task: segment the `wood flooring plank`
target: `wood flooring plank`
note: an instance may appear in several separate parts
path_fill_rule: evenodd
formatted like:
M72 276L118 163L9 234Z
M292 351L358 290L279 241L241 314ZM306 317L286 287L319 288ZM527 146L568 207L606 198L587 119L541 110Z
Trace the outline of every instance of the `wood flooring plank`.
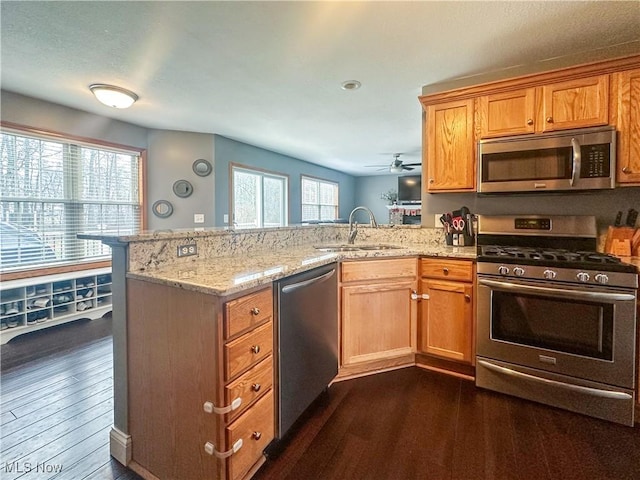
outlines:
M0 415L0 426L2 426L10 422L15 420L17 417L11 412L3 409Z
M36 430L42 428L48 428L88 408L92 408L106 399L113 397L113 385L109 384L99 391L89 391L76 394L69 403L58 403L50 405L49 408L40 410L26 416L17 419L4 425L0 433L4 439L14 435L21 430L30 429Z
M41 414L45 412L55 411L61 407L76 404L82 399L84 399L105 389L113 386L113 381L110 376L98 379L94 381L80 382L73 384L66 388L46 394L32 401L11 410L15 416L19 418L33 414Z
M36 465L40 464L57 465L73 464L89 452L94 450L108 438L113 419L113 412L108 413L95 417L93 420L66 434L57 441L43 446L34 452L26 452L18 458L9 462L20 465ZM10 473L4 472L2 480L14 480L22 475L18 472Z
M51 477L51 479L60 480L76 480L90 478L93 473L102 468L108 463L109 453L109 445L108 438L105 438L103 443L96 449L90 452L85 456L79 458L77 462L69 465L65 465L64 469L58 474Z
M35 434L12 445L8 442L2 441L2 456L4 461L12 461L22 457L26 453L36 452L41 448L52 442L56 442L64 436L88 423L97 417L107 413L113 413L113 399L109 399L93 408L78 414L46 430L40 430Z
M109 460L101 467L84 477L76 477L76 480L142 480L142 477L141 477L131 470L126 468L114 459L109 456Z

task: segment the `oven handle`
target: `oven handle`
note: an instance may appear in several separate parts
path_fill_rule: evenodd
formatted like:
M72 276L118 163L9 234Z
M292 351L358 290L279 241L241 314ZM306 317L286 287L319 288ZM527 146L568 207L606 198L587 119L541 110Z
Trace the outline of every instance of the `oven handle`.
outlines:
M551 386L557 387L580 393L584 393L604 398L623 400L628 400L632 398L628 393L605 390L584 386L569 384L554 380L539 377L497 365L491 363L483 360L477 360L477 363L492 371L514 377L521 378Z
M620 301L631 301L635 300L635 295L623 293L584 292L573 290L561 290L553 288L518 284L492 280L482 278L478 280L478 283L495 289L500 289L508 291L518 291L524 293L539 293L548 296L555 297L578 300L588 300L609 302Z

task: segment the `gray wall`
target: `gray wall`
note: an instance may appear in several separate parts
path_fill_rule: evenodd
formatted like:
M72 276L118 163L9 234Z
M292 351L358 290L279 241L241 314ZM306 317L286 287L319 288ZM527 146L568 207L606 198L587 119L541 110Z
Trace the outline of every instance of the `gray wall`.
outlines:
M0 95L1 116L2 120L34 128L44 129L76 136L85 137L142 149L147 149L147 129L136 125L85 112L3 90Z
M382 175L378 176L356 177L355 201L356 205L362 205L367 207L373 212L378 224L389 224L389 209L385 206L389 203L381 198L381 194L387 192L392 189L397 192L397 175ZM367 223L369 219L365 212L358 212L355 218L360 223Z
M193 172L192 165L196 159L203 158L213 163L214 147L214 136L210 134L157 130L150 130L148 138L147 185L147 200L150 208L155 201L162 199L167 200L173 205L173 214L167 218L160 218L152 214L149 215L148 227L153 230L160 229L206 227L215 226L214 194L216 178L214 174L202 178ZM178 180L187 180L193 185L193 193L187 198L178 197L173 191L173 183ZM204 214L205 224L195 224L194 218L195 213Z
M433 214L451 211L465 205L474 213L490 215L505 214L520 214L595 215L598 223L599 230L606 229L607 225L612 225L617 211L622 210L625 214L630 207L640 211L640 187L626 187L613 190L574 194L499 195L480 195L472 193L464 194L423 194L423 226L430 226L434 224Z
M216 226L224 226L223 218L226 213L231 220L229 209L229 163L235 163L288 175L289 179L289 224L301 223L301 174L308 175L339 183L340 192L339 205L339 214L341 218L347 218L354 205L355 178L346 174L297 159L216 135L215 140L215 165L216 187L215 191L216 221Z

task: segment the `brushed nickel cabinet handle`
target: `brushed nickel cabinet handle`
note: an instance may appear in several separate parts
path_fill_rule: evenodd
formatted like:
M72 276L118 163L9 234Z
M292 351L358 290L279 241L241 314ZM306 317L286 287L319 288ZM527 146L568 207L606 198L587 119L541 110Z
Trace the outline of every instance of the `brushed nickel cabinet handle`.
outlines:
M526 125L533 125L534 121L533 123L533 119L528 119L526 123L528 124Z
M260 346L258 345L255 345L251 346L251 352L255 354L258 354L260 351Z
M434 182L435 184L435 180L432 178L430 178L429 181L429 183L433 184Z
M254 392L258 392L260 390L261 386L259 383L256 383L252 384L251 388Z
M260 314L260 309L257 307L253 307L250 312L251 312L252 315L256 316Z
M443 273L446 275L450 274L449 273L449 269L445 267L444 269L443 267Z
M471 296L469 295L465 295L464 297L466 302L468 303L471 302Z
M626 174L631 173L631 170L627 167L626 166L622 168L622 172Z
M546 122L549 123L553 123L553 118L550 116L546 118Z
M260 439L262 435L261 432L255 431L254 433L253 431L252 437L253 439L258 440Z

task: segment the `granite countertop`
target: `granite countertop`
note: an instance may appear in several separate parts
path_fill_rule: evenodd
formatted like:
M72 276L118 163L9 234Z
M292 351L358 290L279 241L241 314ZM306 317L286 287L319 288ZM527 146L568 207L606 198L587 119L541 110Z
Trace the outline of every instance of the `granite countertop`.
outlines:
M340 260L420 256L448 257L466 259L476 259L476 247L433 246L416 244L414 245L394 245L402 248L386 250L361 250L341 252L326 252L315 249L311 246L303 246L277 251L265 251L239 256L218 257L206 259L196 257L192 262L158 268L148 272L128 272L127 278L138 279L221 296L233 294L245 290L267 284L273 281Z

